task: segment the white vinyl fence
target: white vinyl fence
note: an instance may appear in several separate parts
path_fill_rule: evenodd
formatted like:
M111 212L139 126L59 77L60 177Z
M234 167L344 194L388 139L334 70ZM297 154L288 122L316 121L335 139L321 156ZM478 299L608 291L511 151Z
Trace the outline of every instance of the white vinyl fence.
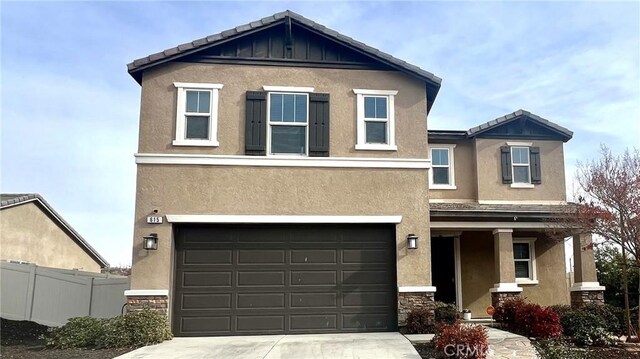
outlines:
M126 302L124 291L130 289L129 278L121 276L45 267L41 267L31 264L21 264L6 262L0 262L0 316L5 319L33 321L48 326L62 326L72 317L89 316L100 318L110 318L121 314L122 307Z

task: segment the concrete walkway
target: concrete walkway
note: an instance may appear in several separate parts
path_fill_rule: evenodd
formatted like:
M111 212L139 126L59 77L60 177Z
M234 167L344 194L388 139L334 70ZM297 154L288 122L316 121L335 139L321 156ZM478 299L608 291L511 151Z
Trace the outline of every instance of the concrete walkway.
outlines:
M419 355L409 340L399 333L395 333L331 334L248 336L222 337L177 338L160 344L141 348L118 357L122 359L155 358L205 358L228 359L273 359L277 358L288 359L340 358L411 359L420 359Z
M487 326L485 326L487 330L489 347L488 359L497 359L538 358L537 353L528 338L509 332ZM431 341L435 335L432 334L413 334L405 336L413 343L423 343Z

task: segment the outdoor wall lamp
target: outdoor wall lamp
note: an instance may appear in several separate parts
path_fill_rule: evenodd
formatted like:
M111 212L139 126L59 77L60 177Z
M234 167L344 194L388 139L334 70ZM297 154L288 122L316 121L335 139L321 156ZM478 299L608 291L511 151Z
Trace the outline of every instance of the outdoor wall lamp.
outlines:
M414 234L408 234L407 239L407 243L408 249L417 249L418 245L418 236L417 236Z
M157 250L158 246L158 238L157 233L152 233L147 236L143 236L143 248L146 250Z

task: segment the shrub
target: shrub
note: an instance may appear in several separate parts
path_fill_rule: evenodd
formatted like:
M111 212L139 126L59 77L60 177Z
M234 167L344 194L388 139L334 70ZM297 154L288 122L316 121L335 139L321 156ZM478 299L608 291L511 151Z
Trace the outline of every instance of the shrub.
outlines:
M412 310L408 313L407 320L406 329L407 333L412 334L417 334L432 333L435 328L433 319L429 310L422 308Z
M624 316L623 309L612 306L610 305L588 304L583 307L579 309L581 309L594 314L600 318L605 324L604 328L608 331L612 333L620 334L622 330L626 327L624 323Z
M452 304L440 302L435 302L435 319L436 323L440 323L451 324L455 323L458 319L458 311L456 306Z
M57 348L103 348L136 347L159 343L173 338L164 314L146 309L139 312L127 313L126 315L108 319L99 319L88 317L73 318L61 328L56 328L50 331L47 337L47 346Z
M515 315L518 308L526 304L526 298L519 296L513 297L506 300L500 305L498 305L493 316L494 320L499 323L503 324L509 329L513 329L515 325Z
M47 346L64 349L69 348L79 348L102 347L101 342L105 336L105 325L107 320L88 317L78 317L70 319L68 323L59 328L52 328L49 333L47 340Z
M573 337L574 342L579 345L584 346L590 346L607 347L611 345L615 342L608 331L604 328L600 326L586 326L578 329Z
M446 357L465 359L475 358L480 359L486 358L488 349L488 341L486 329L480 325L464 325L459 320L452 324L444 324L439 327L433 341L438 352L444 353Z
M550 308L544 308L537 304L523 304L517 308L515 315L514 329L525 336L546 339L560 336L562 332L562 328L559 315L555 311Z

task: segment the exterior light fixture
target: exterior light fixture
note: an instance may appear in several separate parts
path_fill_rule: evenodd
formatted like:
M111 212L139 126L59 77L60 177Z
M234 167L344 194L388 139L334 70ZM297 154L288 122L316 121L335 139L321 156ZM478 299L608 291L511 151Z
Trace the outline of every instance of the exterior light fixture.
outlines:
M407 239L407 243L408 249L417 249L418 245L418 236L417 236L414 234L408 234Z
M152 233L147 236L143 236L143 248L147 250L157 250L158 246L158 238L157 233Z

